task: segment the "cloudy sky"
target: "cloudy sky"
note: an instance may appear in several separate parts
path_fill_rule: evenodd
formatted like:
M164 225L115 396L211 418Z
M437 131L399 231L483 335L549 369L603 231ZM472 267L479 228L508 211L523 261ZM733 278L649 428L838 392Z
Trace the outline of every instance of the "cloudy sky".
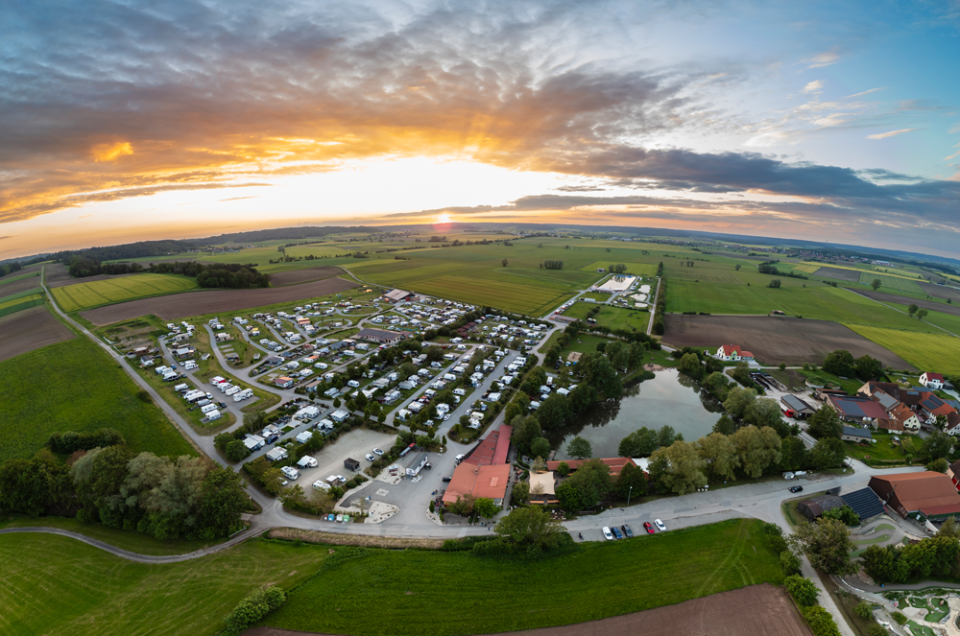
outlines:
M832 241L957 256L960 236L960 0L768 1L483 2L210 0L169 2L43 1L0 4L0 257L149 238L175 238L295 224L434 222L438 219L602 224L678 228Z

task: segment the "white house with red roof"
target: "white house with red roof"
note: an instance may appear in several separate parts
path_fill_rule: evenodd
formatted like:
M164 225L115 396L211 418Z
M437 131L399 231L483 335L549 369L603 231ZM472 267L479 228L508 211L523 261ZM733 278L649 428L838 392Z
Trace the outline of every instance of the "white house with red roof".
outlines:
M944 379L942 374L926 372L920 376L920 383L929 388L936 390L942 389L944 385Z
M723 345L718 350L716 356L719 360L737 362L743 360L753 360L755 356L751 352L743 350L737 345Z

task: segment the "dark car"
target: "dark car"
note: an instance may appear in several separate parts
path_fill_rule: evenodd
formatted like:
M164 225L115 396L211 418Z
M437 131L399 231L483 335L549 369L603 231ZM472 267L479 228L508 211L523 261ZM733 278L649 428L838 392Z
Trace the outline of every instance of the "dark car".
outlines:
M623 535L619 529L615 526L614 525L611 529L616 539L624 539Z
M266 445L267 444L272 444L278 440L279 436L275 434L270 436L265 440Z
M621 526L621 530L622 530L624 535L628 538L633 538L634 536L631 529L628 525L625 524Z
M452 482L451 481L452 477L443 477L442 481L446 483Z
M652 534L655 532L651 523L649 522L645 522L644 521L643 526L647 533Z
M802 492L803 491L803 487L799 485L796 485L789 488L789 491L792 493Z

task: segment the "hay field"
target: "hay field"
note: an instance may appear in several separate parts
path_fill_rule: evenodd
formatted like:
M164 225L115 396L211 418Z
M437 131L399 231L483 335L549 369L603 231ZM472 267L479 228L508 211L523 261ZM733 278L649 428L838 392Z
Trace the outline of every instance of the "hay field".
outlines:
M870 271L871 272L861 272L859 282L865 285L870 285L876 279L881 280L881 288L915 294L925 294L916 281L916 280L903 277Z
M197 287L196 279L190 277L175 275L146 273L106 280L75 284L56 288L51 290L56 301L65 312L73 312L136 299L184 292Z

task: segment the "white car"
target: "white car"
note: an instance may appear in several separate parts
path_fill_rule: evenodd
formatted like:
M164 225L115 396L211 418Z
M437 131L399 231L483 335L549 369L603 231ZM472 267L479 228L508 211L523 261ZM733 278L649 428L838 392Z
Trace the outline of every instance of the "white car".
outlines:
M614 537L609 527L603 527L602 530L605 539L608 540L612 540L615 538Z
M365 457L366 460L372 462L376 460L376 458L374 455L370 454L366 454Z
M374 448L373 451L374 454L378 456L383 456L384 452L380 449L378 448Z
M658 531L663 532L667 531L667 529L663 522L659 519L655 519L654 523L658 530Z

